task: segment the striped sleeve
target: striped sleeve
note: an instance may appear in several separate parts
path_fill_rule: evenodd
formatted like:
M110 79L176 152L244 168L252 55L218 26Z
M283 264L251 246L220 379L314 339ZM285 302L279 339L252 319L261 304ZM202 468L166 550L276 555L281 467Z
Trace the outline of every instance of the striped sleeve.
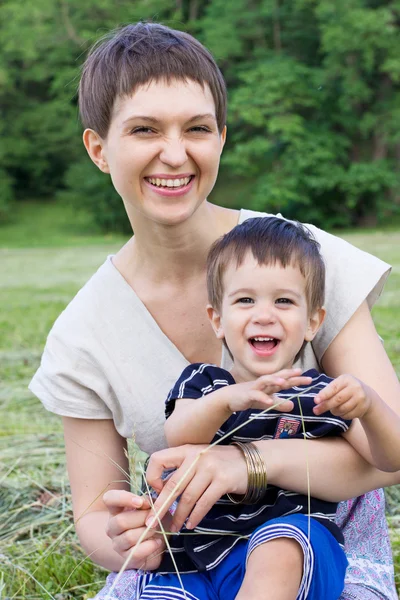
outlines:
M165 407L165 415L167 419L172 413L175 407L176 400L182 398L197 399L221 388L235 383L229 372L214 365L205 363L195 363L186 367L168 395Z

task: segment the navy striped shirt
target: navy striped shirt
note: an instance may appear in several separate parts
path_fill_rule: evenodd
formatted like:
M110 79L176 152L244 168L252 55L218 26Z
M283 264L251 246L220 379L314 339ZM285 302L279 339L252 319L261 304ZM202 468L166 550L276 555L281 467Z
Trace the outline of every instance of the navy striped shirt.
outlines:
M249 537L255 529L270 519L295 513L308 514L308 500L307 496L269 485L262 499L255 505L235 505L225 496L221 498L194 530L189 532L184 527L180 534L173 536L169 541L180 572L192 572L208 570L217 566L242 537ZM304 420L305 436L310 439L339 435L348 430L351 422L335 416L328 412L318 416L313 414L314 398L332 379L314 370L310 370L303 374L313 379L311 385L295 387L275 394L282 399L299 394L294 400L294 410L288 414L272 410L262 415L260 410L251 409L235 413L224 423L216 434L213 442L243 424L251 418L250 422L220 443L229 444L235 441L247 442L280 438L304 438L301 412ZM166 418L170 416L174 409L176 400L181 398L198 399L210 393L236 382L228 371L214 365L198 363L190 365L185 369L169 394L166 403ZM343 544L343 535L334 522L337 504L312 498L310 515L327 527L339 543ZM158 572L176 572L168 553L165 554Z

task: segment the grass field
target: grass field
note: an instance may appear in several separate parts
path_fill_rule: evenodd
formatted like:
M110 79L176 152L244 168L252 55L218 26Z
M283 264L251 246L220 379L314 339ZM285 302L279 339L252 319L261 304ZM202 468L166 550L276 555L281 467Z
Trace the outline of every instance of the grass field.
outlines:
M0 230L0 403L0 599L45 599L66 600L71 598L88 599L101 587L106 573L88 561L80 549L72 527L70 498L65 468L60 419L42 409L40 403L27 391L27 385L39 362L46 335L55 319L79 288L103 261L107 254L114 253L124 240L117 236L106 238L87 234L84 217L78 235L70 225L74 215L66 219L65 212L31 205L19 223ZM383 296L374 312L375 322L399 375L400 367L400 232L345 233L344 237L359 247L370 251L395 266ZM399 489L391 489L389 493L388 515L391 523L396 563L396 578L400 583L400 538L396 529L400 526ZM46 227L52 234L46 235Z

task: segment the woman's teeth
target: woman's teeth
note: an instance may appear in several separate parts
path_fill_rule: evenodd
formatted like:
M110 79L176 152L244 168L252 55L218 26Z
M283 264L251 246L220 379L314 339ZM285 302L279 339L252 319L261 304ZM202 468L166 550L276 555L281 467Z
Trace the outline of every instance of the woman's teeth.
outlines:
M186 186L191 181L191 177L180 178L172 179L168 179L152 178L148 177L147 180L153 185L159 187L163 187L174 188Z

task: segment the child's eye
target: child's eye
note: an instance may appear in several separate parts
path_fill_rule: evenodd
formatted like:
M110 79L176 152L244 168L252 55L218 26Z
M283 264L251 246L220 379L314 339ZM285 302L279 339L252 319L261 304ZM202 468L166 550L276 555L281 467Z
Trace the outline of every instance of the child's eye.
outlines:
M291 299L287 298L278 298L276 301L276 303L281 304L293 304L293 301Z
M249 304L253 303L253 299L249 297L242 297L244 298L239 298L236 303Z

